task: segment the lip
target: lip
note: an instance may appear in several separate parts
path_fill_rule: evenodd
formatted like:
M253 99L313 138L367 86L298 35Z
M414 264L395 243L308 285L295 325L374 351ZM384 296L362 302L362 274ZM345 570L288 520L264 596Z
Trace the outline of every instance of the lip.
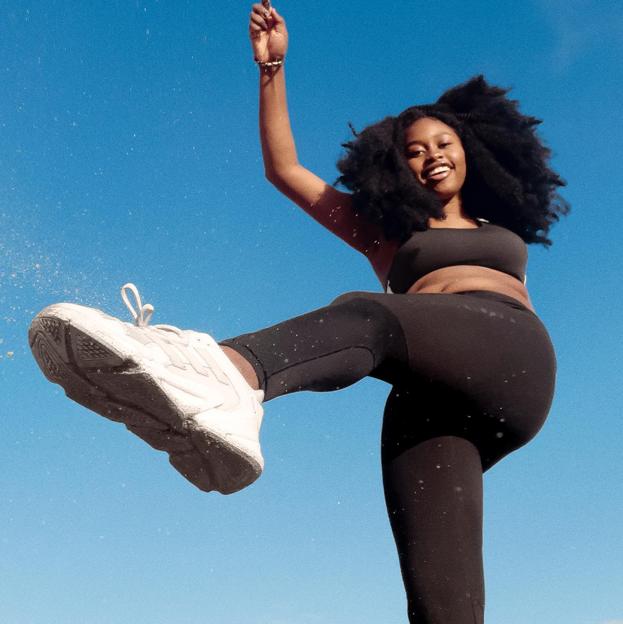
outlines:
M436 163L425 168L422 172L422 177L424 181L439 181L444 179L451 173L452 167L449 163L445 162L436 162ZM440 169L440 171L433 173L436 169Z

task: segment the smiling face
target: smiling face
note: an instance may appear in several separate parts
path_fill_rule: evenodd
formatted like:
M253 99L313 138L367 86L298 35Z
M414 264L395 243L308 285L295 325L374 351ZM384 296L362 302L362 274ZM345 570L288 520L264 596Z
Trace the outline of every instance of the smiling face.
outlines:
M465 153L460 139L456 132L449 126L436 118L425 117L417 120L405 130L405 153L409 166L420 184L434 192L445 203L460 198L460 191L464 183L466 175L466 166Z

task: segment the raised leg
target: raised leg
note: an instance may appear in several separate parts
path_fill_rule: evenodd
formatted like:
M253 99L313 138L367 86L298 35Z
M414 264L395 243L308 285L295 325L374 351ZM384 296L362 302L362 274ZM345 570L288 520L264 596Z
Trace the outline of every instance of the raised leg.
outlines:
M246 382L255 390L259 390L259 381L254 368L248 360L239 352L225 345L220 345L225 354L236 367L243 376Z
M328 306L258 331L222 341L220 345L249 382L265 392L265 401L287 393L301 390L332 391L351 385L370 374L391 381L395 372L408 366L408 358L404 333L398 319L382 302L386 296L367 293L349 293L340 297ZM233 350L238 357L230 355Z

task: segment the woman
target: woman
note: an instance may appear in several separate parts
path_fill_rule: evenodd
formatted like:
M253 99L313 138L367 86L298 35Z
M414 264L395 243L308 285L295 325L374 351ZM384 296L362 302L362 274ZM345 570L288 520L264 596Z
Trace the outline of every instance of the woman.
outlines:
M537 120L522 115L504 91L476 78L445 93L435 104L410 108L357 134L339 164L341 183L353 193L339 192L299 164L288 119L283 62L288 48L285 22L274 8L255 4L250 19L251 43L260 71L260 128L266 175L274 185L327 228L368 258L386 293L347 293L326 307L254 333L217 343L205 334L164 325L148 325L154 307L142 304L135 286L127 283L121 291L136 324L124 323L101 312L73 304L57 304L44 309L31 323L30 340L34 355L47 378L62 385L69 397L126 426L153 446L168 452L173 466L201 489L233 493L257 479L263 466L258 437L263 401L297 390L333 391L371 375L393 385L384 415L382 457L386 501L406 587L410 622L482 623L484 599L482 560L482 472L536 435L549 411L554 386L555 357L546 331L535 314L525 286L526 242L549 244L548 229L567 208L555 191L563 182L547 165L549 153L533 132ZM127 295L134 293L136 310Z

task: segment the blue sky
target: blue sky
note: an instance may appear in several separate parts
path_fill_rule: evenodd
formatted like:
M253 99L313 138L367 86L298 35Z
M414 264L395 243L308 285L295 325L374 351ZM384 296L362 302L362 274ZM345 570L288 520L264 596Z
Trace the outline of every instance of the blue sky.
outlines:
M268 468L255 485L232 497L202 494L169 468L167 459L118 426L71 402L40 374L25 342L28 322L41 307L56 301L77 301L125 317L118 288L133 280L156 309L155 321L208 331L220 339L267 325L326 304L343 291L380 289L364 259L314 223L264 181L256 125L257 77L246 35L249 5L241 2L157 1L0 0L0 578L0 620L13 624L73 623L398 624L406 621L403 591L382 497L379 460L381 414L388 387L370 379L338 393L289 395L267 405L262 439ZM331 182L350 121L358 128L413 104L434 101L443 90L478 73L512 90L524 110L545 120L540 129L568 186L564 193L574 212L554 229L552 249L531 248L528 279L532 298L558 349L558 392L547 425L532 443L499 464L486 477L485 545L488 624L622 624L619 590L623 586L621 370L623 363L620 280L622 219L620 189L623 9L612 1L461 2L284 2L275 5L287 19L291 41L287 67L291 112L301 162Z

